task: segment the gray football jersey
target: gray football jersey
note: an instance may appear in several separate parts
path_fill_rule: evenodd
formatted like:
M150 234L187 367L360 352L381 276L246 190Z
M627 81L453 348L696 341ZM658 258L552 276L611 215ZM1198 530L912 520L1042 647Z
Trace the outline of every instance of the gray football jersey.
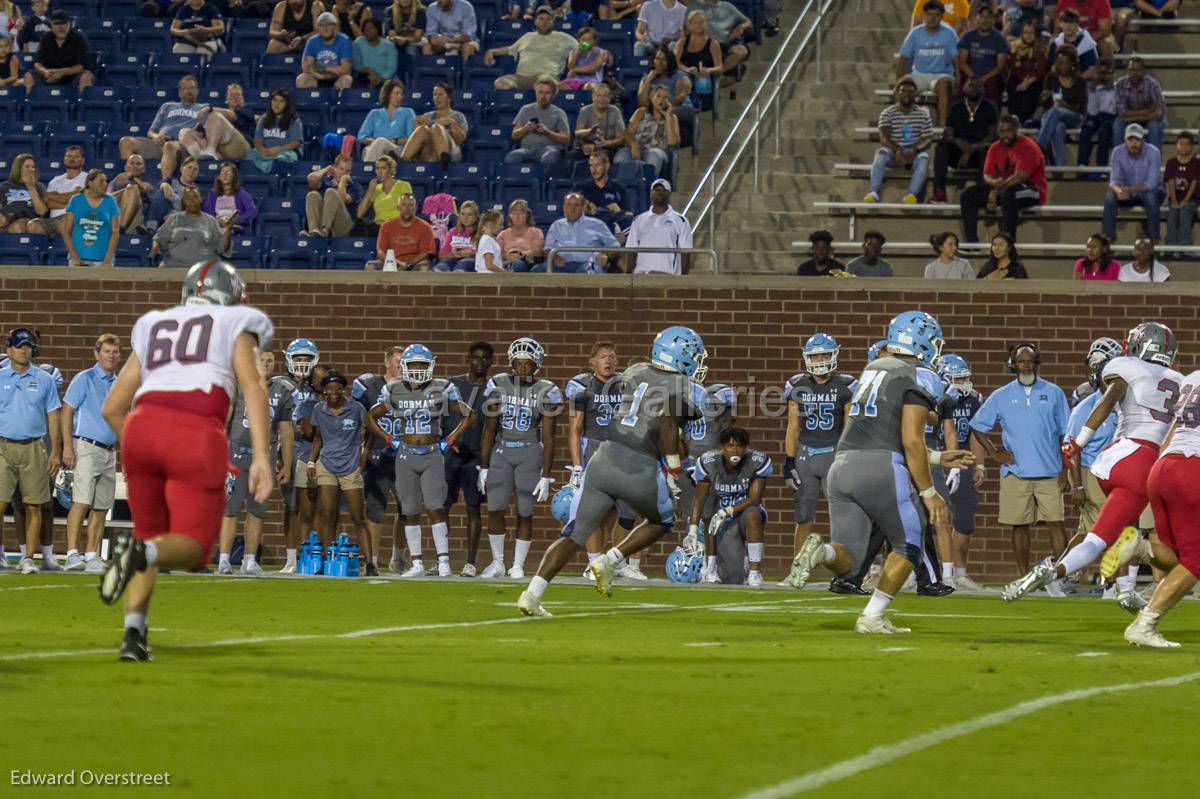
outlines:
M566 396L573 410L584 415L584 424L583 437L596 442L606 440L610 423L620 405L622 389L622 373L616 373L605 382L593 374L585 372L575 376L566 385Z
M351 397L364 407L368 412L377 404L383 402L383 392L387 382L383 376L373 373L364 373L354 380L351 387ZM393 430L394 417L389 414L376 421L385 432L396 434L402 432L398 429ZM371 435L369 439L369 448L372 454L386 447L386 442L381 441L378 437Z
M388 383L381 395L381 400L388 412L396 421L396 428L392 432L401 435L441 435L441 421L448 413L452 404L460 401L457 388L447 380L438 378L416 386L401 378Z
M692 389L693 381L680 374L660 370L647 363L638 363L625 370L623 377L624 390L619 408L608 433L608 440L655 458L664 455L659 450L659 425L662 417L672 417L684 422L700 417L704 410L707 394L702 390L695 394Z
M724 384L714 384L707 387L693 381L690 388L695 406L703 408L702 414L685 425L684 432L688 456L694 459L719 446L719 438L721 430L728 425L734 414L736 405L736 395L730 387Z
M490 412L498 414L497 441L518 441L535 442L540 440L541 422L546 410L563 402L562 391L549 380L535 378L531 383L522 383L511 373L502 373L489 380L485 392Z
M296 384L289 376L277 375L270 378L267 385L267 398L272 422L271 429L271 443L272 447L278 446L279 436L278 427L281 422L291 422L293 414L292 399Z
M480 453L483 427L482 416L486 393L486 383L474 384L465 374L450 378L450 382L456 387L463 402L470 406L475 416L475 420L457 444L464 460L478 458ZM443 436L446 436L454 430L462 420L462 416L457 405L451 404L450 412L443 420Z
M850 375L835 373L823 384L805 372L794 376L786 383L787 399L799 405L803 418L800 430L800 443L807 447L820 448L836 446L844 425L844 407L850 401L857 383Z
M715 449L701 455L693 469L693 477L697 483L704 481L710 483L710 491L715 497L719 508L727 508L742 502L747 498L750 486L754 479L769 477L773 472L772 460L765 453L751 449L745 450L742 460L734 471L725 469L722 449Z
M839 452L858 450L902 453L901 421L903 408L905 404L918 404L927 410L935 407L935 401L917 379L915 364L888 356L870 362L858 380L858 386L851 400L850 417L838 445Z

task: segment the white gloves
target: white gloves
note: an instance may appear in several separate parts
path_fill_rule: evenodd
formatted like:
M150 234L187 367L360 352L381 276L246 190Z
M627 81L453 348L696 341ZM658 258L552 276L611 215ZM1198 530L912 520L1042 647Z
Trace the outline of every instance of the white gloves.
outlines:
M721 527L730 517L728 513L725 509L718 509L713 515L709 521L708 528L714 535L719 532Z
M685 553L689 555L699 552L700 546L698 539L698 525L690 525L687 536L682 541L680 547Z
M950 493L955 493L959 488L961 480L961 468L954 468L949 470L945 482L946 487Z
M486 494L486 485L488 472L488 468L479 467L478 484L479 491Z
M681 489L675 476L669 472L664 471L665 479L666 483L672 502L677 502L681 495Z
M542 477L538 482L533 492L534 499L538 502L544 502L549 499L552 485L554 481L551 477Z
M569 485L575 488L579 488L582 479L583 467L579 466L573 466L568 469L570 473Z

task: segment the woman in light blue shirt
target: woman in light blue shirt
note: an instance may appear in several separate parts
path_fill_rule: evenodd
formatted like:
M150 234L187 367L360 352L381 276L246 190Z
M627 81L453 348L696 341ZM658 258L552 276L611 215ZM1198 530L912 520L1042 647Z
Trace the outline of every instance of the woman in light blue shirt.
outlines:
M354 41L352 62L354 73L360 84L364 81L371 87L378 86L382 83L396 77L398 57L396 45L380 36L381 31L379 22L373 19L366 19L361 26L362 34Z
M87 173L84 191L73 196L67 204L62 224L62 233L69 257L69 266L112 266L119 235L118 225L120 210L115 198L107 194L107 178L102 169L92 169Z
M246 155L262 173L270 173L276 161L286 162L294 162L298 160L302 143L302 122L294 107L287 91L280 89L271 93L267 113L260 118L254 134L254 148Z
M369 112L360 127L357 136L363 148L362 160L371 162L383 155L400 156L414 126L415 114L411 108L403 107L405 88L401 80L393 79L385 82L380 90L379 107Z

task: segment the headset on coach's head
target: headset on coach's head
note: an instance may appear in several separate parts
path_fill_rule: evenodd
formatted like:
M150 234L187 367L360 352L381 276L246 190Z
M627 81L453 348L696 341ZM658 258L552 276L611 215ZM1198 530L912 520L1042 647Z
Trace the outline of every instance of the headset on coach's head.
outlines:
M1019 351L1026 348L1031 349L1034 355L1034 365L1035 369L1040 366L1040 351L1036 343L1028 341L1022 341L1012 346L1008 352L1007 366L1010 373L1016 373L1016 356Z

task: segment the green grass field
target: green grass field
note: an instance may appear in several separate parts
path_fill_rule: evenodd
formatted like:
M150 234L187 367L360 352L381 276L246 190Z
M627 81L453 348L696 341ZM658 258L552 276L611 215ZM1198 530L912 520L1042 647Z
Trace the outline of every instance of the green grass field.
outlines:
M851 626L865 599L804 591L619 586L610 600L581 583L553 585L545 598L554 620L524 620L512 608L521 586L463 580L427 581L165 577L151 615L152 664L118 663L121 611L100 605L91 575L0 575L0 680L4 741L0 796L88 796L123 795L387 797L736 797L810 775L758 796L909 797L1200 796L1200 770L1195 761L1200 690L1200 602L1186 600L1163 625L1164 633L1185 647L1171 652L1129 649L1120 636L1130 618L1111 601L1035 598L1005 605L997 597L898 598L892 618L915 629L909 637L857 636ZM61 772L70 768L107 772L170 772L170 788L14 788L10 771ZM1043 696L1054 700L987 719L979 718ZM1106 686L1123 689L1070 699L1064 692ZM1184 681L1125 689L1124 685L1191 675Z

